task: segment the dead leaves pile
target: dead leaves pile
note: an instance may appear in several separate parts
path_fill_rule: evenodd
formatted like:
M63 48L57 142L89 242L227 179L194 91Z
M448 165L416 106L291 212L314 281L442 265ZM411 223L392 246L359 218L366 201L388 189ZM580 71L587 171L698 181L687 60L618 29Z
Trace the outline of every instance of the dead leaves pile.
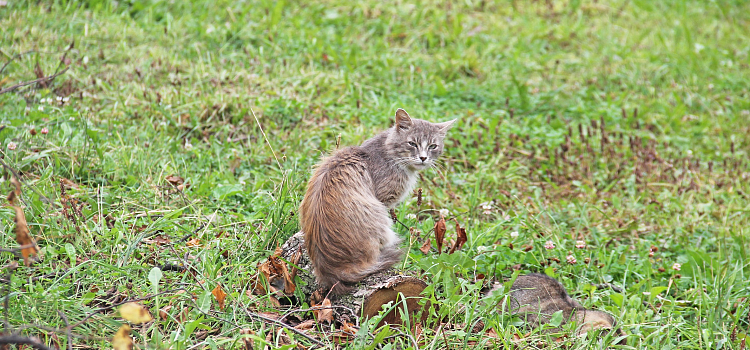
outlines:
M26 266L30 266L32 262L37 256L39 249L34 239L31 237L30 232L23 210L17 203L22 193L21 190L21 184L16 177L11 178L11 183L14 187L7 197L8 202L15 212L15 227L14 231L16 236L16 241L21 247L21 252Z
M253 286L254 294L263 295L269 292L275 294L279 292L283 292L283 294L288 296L293 294L296 289L294 282L294 278L297 273L296 267L288 268L286 263L281 259L282 249L279 247L266 261L258 264L258 269L259 273ZM301 252L297 251L293 256L290 262L295 266L301 257ZM272 296L271 299L274 304L278 306L278 300Z

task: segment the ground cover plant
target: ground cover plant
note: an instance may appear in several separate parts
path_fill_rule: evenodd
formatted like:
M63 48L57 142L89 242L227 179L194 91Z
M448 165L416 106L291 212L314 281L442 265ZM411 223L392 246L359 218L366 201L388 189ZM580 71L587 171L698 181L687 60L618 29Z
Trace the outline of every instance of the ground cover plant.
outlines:
M344 1L4 1L0 2L0 123L0 154L4 163L1 188L15 199L0 210L4 342L14 336L61 348L110 348L113 337L126 342L131 335L137 348L426 348L619 348L744 349L750 329L748 235L750 220L750 66L750 3L743 1L650 1L644 0L348 2ZM449 135L440 168L423 174L416 193L396 210L396 230L408 243L408 254L400 268L418 274L430 284L424 295L436 307L424 323L377 329L378 318L353 324L329 323L305 301L291 306L257 290L261 266L280 244L299 230L296 212L313 165L335 147L355 145L387 127L399 106L415 117L436 121L459 120ZM481 297L490 285L530 271L556 276L583 306L613 313L628 339L612 333L554 337L522 327L518 319L496 312L503 290ZM34 247L15 239L20 209L39 248L37 261L23 262ZM448 255L460 227L466 230L468 242ZM446 220L445 241L437 242L434 231L442 216ZM132 323L139 304L154 317ZM136 302L136 312L120 309L124 302Z

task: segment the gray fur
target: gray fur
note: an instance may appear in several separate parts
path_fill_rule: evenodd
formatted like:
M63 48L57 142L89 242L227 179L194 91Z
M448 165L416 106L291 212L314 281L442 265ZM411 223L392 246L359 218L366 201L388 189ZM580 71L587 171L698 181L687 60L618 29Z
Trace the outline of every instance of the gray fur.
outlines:
M411 191L417 180L417 172L433 166L443 151L443 139L455 120L443 123L434 123L412 118L402 109L397 109L395 126L365 141L362 145L340 149L320 162L309 181L306 193L300 207L300 221L305 237L305 245L312 262L315 276L322 288L332 289L335 294L344 294L352 288L348 285L358 282L368 275L390 268L401 259L400 238L392 231L389 211L401 202Z
M578 333L583 333L592 329L613 329L616 325L616 321L610 314L601 311L585 309L582 305L568 295L563 285L555 279L543 274L532 274L519 276L511 287L510 296L510 313L521 315L529 327L536 327L549 322L554 313L561 310L563 315L562 325L574 319L581 327Z

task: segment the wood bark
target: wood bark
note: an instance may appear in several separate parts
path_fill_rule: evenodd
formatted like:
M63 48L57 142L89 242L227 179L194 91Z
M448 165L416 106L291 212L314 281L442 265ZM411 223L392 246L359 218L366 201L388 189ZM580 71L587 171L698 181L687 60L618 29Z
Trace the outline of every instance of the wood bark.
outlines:
M389 304L397 306L387 314L379 324L399 324L403 323L404 310L402 297L406 299L407 311L413 325L415 318L426 319L429 302L419 306L420 294L425 288L427 284L419 278L390 269L370 276L361 281L350 294L338 296L329 296L334 306L334 313L337 320L358 324L359 317L370 318L378 315L383 305ZM304 232L298 232L282 245L282 258L288 261L297 260L296 266L300 268L296 272L296 276L300 278L303 283L297 283L297 288L309 299L323 299L329 292L320 290L313 273L313 268L309 256L304 247ZM299 259L294 258L299 252Z

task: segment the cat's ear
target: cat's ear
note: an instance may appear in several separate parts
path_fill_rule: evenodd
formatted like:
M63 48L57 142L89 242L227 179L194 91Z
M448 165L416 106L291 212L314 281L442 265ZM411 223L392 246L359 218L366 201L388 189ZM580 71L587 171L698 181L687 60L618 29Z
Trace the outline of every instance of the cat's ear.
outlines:
M396 129L397 131L402 130L407 130L412 127L412 121L410 117L406 111L400 108L396 111L395 118Z
M439 128L439 132L444 136L446 135L448 130L453 126L457 120L458 119L453 119L453 120L441 123L435 123L434 125L438 127Z

